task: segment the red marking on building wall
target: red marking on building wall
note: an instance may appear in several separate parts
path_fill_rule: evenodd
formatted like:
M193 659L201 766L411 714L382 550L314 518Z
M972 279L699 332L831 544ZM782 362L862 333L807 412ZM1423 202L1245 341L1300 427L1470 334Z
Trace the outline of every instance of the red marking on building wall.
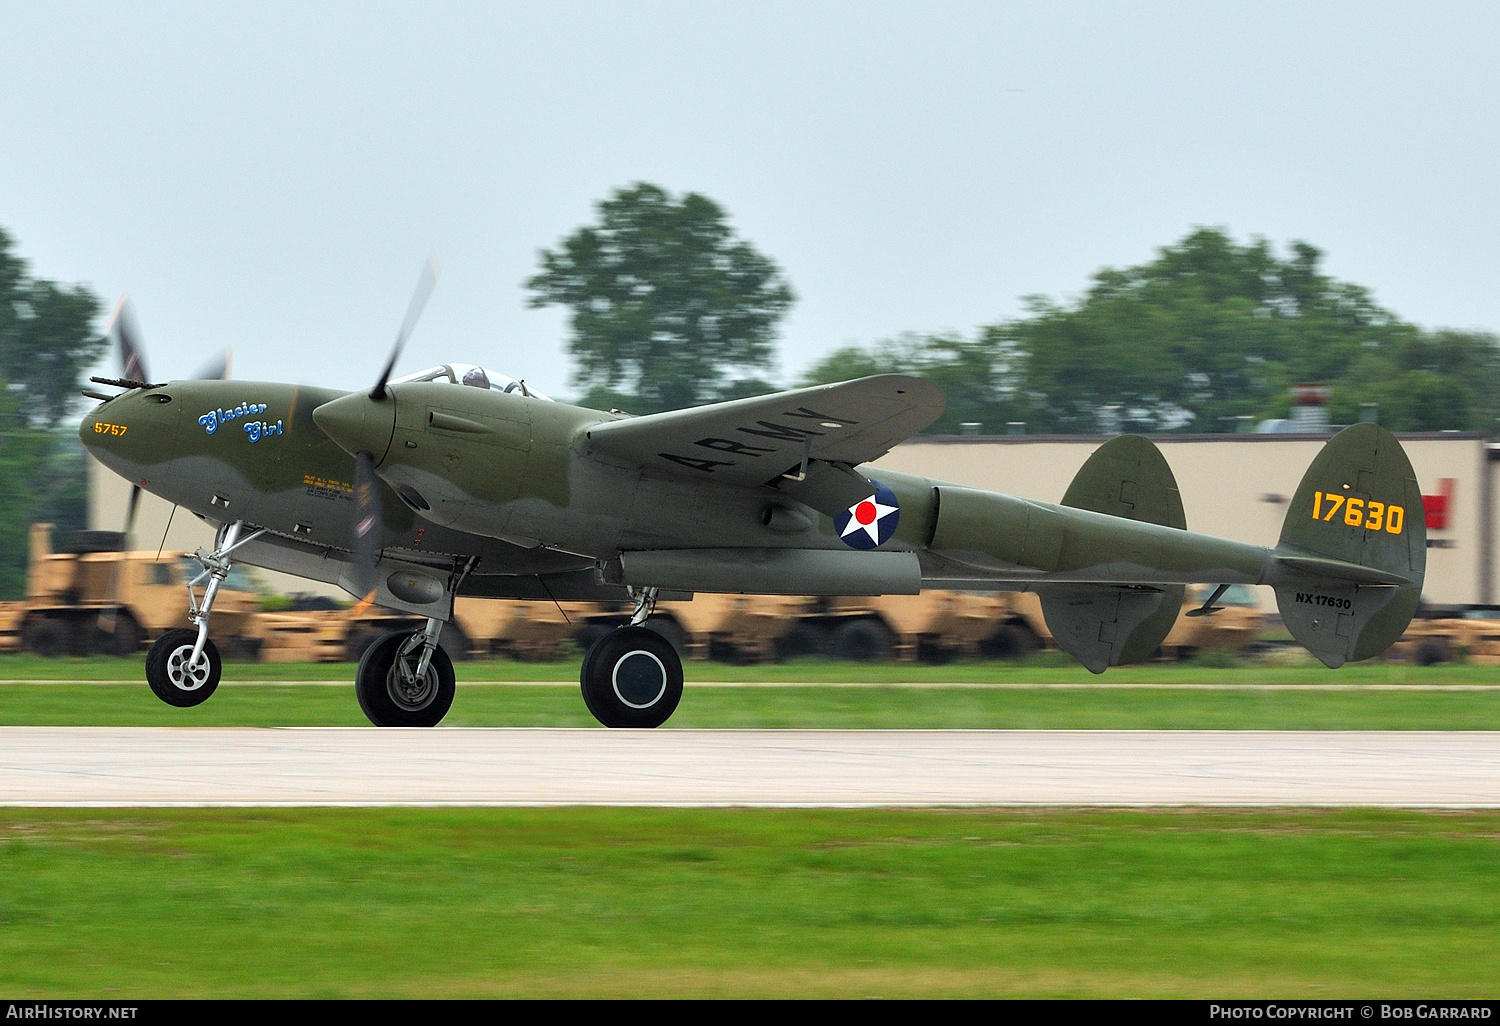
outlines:
M1456 479L1443 478L1438 481L1438 494L1423 494L1422 498L1425 515L1426 527L1430 530L1443 530L1448 528L1452 509L1452 502Z

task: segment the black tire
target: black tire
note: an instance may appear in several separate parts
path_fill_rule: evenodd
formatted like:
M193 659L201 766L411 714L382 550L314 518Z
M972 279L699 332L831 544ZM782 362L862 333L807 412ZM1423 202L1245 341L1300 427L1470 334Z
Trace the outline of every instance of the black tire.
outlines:
M943 665L952 661L954 657L954 650L931 638L924 636L918 640L916 648L916 655L919 662L930 665Z
M1413 657L1415 664L1422 667L1430 666L1449 661L1452 655L1446 643L1433 640L1424 640L1417 645Z
M40 619L26 625L23 631L23 643L26 650L43 657L49 658L61 656L68 650L70 637L67 627L59 621L48 619Z
M834 633L834 652L838 659L860 662L875 662L889 660L893 651L894 640L889 629L881 621L866 618L851 620L840 625Z
M455 676L451 659L440 645L435 649L421 682L414 686L405 686L396 665L398 653L413 634L405 631L390 633L369 646L360 661L356 678L356 693L361 709L373 725L380 727L433 727L442 720L451 707L456 691ZM420 654L420 647L406 657L414 669Z
M1007 623L999 626L990 636L980 643L979 650L981 657L991 659L1018 659L1036 653L1042 646L1041 641L1029 627L1016 623Z
M607 727L634 728L654 728L665 722L676 709L682 696L683 674L681 661L672 645L661 635L649 628L626 626L618 629L597 642L589 651L582 664L580 678L585 704L598 721Z
M190 629L173 629L163 633L149 649L146 661L146 676L153 693L164 702L175 707L186 708L201 704L211 696L219 684L222 666L219 651L212 639L206 640L203 653L206 658L206 668L201 664L197 671L189 670L185 665L196 643L198 631Z
M803 621L794 623L775 640L775 656L780 661L794 658L811 656L818 657L827 655L830 648L829 632L819 624Z
M104 655L129 656L138 650L144 638L144 632L128 612L116 612L113 618L112 630L108 613L101 614L93 628L90 644L91 652Z

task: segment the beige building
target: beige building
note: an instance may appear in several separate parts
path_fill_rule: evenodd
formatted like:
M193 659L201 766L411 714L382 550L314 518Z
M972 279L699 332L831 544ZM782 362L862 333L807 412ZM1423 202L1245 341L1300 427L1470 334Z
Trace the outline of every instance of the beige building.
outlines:
M1276 543L1289 499L1326 436L1223 434L1196 436L1159 436L1155 439L1176 474L1190 529L1268 547ZM1494 478L1491 461L1499 454L1480 434L1401 435L1424 495L1446 496L1446 526L1429 529L1429 557L1425 599L1437 604L1489 604L1497 601L1493 543ZM1009 436L922 437L902 445L875 464L940 480L1057 503L1085 459L1106 439L1097 437ZM187 551L212 544L212 531L193 515L143 493L130 545L136 548ZM123 526L130 484L90 459L90 523L95 529L118 530ZM343 595L335 587L259 571L261 579L272 589ZM1274 608L1268 589L1262 603Z

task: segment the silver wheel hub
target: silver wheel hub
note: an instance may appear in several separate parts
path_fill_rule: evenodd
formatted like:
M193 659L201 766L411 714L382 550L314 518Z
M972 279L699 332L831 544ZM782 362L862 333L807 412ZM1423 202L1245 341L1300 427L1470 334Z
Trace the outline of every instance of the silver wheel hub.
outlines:
M410 665L404 668L405 657L399 657L387 675L387 692L392 701L402 710L414 712L422 710L432 703L438 693L438 677L435 667L430 665L421 679L410 675L414 672L416 660L412 659Z
M183 645L173 650L167 659L166 670L168 679L173 686L184 691L195 691L207 684L210 674L210 660L205 652L196 667L188 667L188 661L193 653L194 645Z

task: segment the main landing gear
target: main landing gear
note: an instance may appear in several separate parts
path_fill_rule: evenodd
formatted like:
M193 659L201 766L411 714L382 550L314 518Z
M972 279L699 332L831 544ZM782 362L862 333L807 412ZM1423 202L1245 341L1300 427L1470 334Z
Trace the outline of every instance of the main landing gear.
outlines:
M356 692L360 707L372 724L384 727L431 727L440 722L451 707L455 693L455 675L451 659L437 643L443 621L429 618L424 631L411 634L396 632L387 635L369 647L360 660L356 677Z
M655 587L635 592L636 607L630 623L604 636L590 648L582 663L580 680L584 701L590 712L605 726L647 728L659 726L671 716L681 699L684 675L680 659L671 644L661 635L641 625L654 609L658 591Z
M189 620L197 629L175 629L164 632L151 647L145 660L148 685L161 701L177 707L192 707L206 701L217 688L221 673L221 660L217 647L209 637L209 617L219 589L231 569L230 553L264 532L257 530L242 538L243 522L235 521L222 531L212 554L199 549L194 555L204 570L188 584ZM201 605L197 600L194 588L207 580Z

